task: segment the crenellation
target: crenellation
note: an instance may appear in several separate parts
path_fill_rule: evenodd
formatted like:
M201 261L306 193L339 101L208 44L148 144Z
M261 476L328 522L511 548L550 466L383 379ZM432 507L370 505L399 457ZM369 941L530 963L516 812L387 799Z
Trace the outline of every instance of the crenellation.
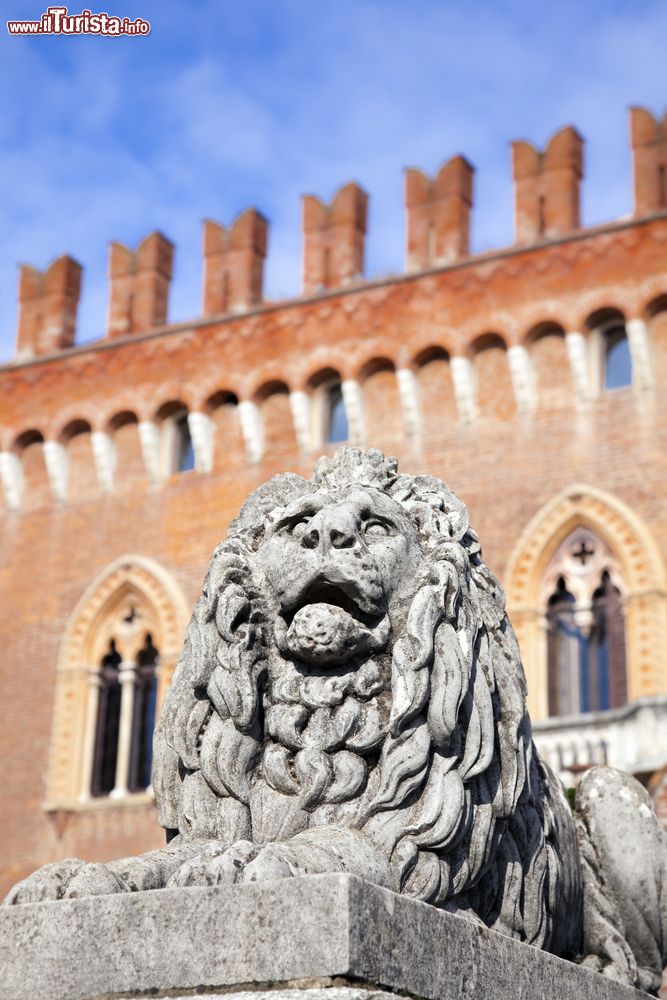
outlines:
M630 133L633 163L634 215L640 217L659 211L667 210L667 111L660 119L644 107L630 107Z
M452 268L452 280L465 284L465 274L454 277L458 268L487 263L496 252L477 254L470 249L470 237L474 168L462 154L447 160L432 178L416 167L405 169L406 247L405 278L417 277L421 272ZM542 151L528 141L512 142L512 170L514 182L515 243L499 253L505 254L580 237L580 188L583 175L583 139L573 126L558 129ZM303 256L303 298L390 284L401 277L368 281L363 278L369 195L356 183L350 182L340 187L328 204L312 194L302 198ZM255 207L241 212L228 227L207 218L203 224L203 311L194 324L250 312L259 323L264 310L263 285L269 222ZM168 332L168 301L175 246L162 234L153 231L134 250L115 241L109 247L109 300L106 340ZM70 257L62 256L42 272L24 264L20 271L16 363L50 355L75 347L76 316L81 284L82 267ZM633 161L635 217L643 219L667 210L667 116L659 118L645 108L630 108L630 126ZM537 269L546 262L535 259Z
M338 189L329 205L312 195L304 195L302 205L302 213L304 246L303 257L303 292L307 295L318 291L344 287L363 275L368 196L358 184L351 182Z
M368 198L356 183L342 186L328 205L310 195L304 199L304 251L309 277L304 298L260 305L268 222L255 208L246 210L227 228L209 220L204 223L205 293L203 318L189 324L164 325L174 246L160 233L152 233L133 251L117 242L110 247L111 323L107 339L59 356L35 331L45 331L44 309L70 323L63 342L72 346L81 268L70 258L59 258L43 274L25 266L21 272L20 343L51 355L5 371L4 396L12 405L5 420L3 489L5 509L33 509L55 501L73 503L100 494L162 482L174 472L165 404L187 419L197 472L212 474L225 456L239 468L260 463L276 450L297 460L326 444L326 397L321 383L340 384L350 441L361 445L408 446L421 455L442 420L443 427L488 426L489 417L503 423L520 415L524 427L537 426L544 413L577 405L584 420L603 399L604 340L611 321L625 327L632 368L630 394L655 392L656 333L667 302L662 256L667 228L661 215L548 237L491 254L462 257L472 196L472 166L459 155L444 164L433 179L416 169L406 171L408 274L387 279L357 282L362 263ZM570 127L558 131L542 153L526 142L513 144L517 202L534 214L536 197L544 197L545 219L556 227L577 220L562 207L576 203L582 158L582 138ZM663 127L646 111L633 109L633 146L647 148ZM18 405L37 385L45 403L37 418ZM546 328L559 330L562 344L536 348ZM439 360L423 384L421 366L427 357ZM125 372L136 365L142 376L129 390ZM70 448L68 436L74 425L87 437ZM116 433L130 421L137 429L122 431L122 456L117 454ZM439 411L428 394L446 393ZM458 259L438 265L456 244ZM105 389L91 401L88 383ZM226 406L214 419L215 399ZM89 452L92 474L83 475ZM133 468L125 485L125 462Z
M248 209L236 218L229 228L207 219L203 225L204 283L203 314L209 316L229 312L241 312L261 302L263 297L263 273L268 241L268 222L256 209Z
M473 179L474 169L464 157L459 155L444 164L433 179L428 178L421 170L408 167L405 172L405 199L407 222L406 271L421 271L434 266L452 263L469 255L470 245L470 216L473 200Z
M19 302L16 359L20 360L48 354L71 347L74 343L77 311L80 296L82 269L81 265L70 256L62 256L52 262L44 272L27 265L21 265L19 272Z
M171 280L174 248L172 243L159 232L153 232L142 241L136 251L116 242L110 244L109 255L109 272L110 286L107 337L113 338L154 329L166 324L167 318L169 285Z
M531 143L520 141L512 143L512 161L515 196L515 239L518 244L529 244L571 233L580 226L580 183L583 176L583 139L573 127L567 126L553 135L544 151L539 151Z

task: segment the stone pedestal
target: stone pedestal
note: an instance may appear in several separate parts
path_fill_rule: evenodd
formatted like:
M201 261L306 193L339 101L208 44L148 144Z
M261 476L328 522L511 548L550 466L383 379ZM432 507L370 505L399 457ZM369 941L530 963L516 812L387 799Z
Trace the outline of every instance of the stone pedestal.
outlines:
M646 996L555 957L349 875L320 875L235 887L173 889L12 907L0 912L0 1000L93 1000L155 996L179 1000L196 997L257 1000L383 1000L392 992L430 1000L630 1000Z

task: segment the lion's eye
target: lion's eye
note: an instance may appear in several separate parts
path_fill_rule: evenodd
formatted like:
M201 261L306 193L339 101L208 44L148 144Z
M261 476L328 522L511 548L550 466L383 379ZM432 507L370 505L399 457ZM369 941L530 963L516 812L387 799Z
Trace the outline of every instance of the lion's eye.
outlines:
M390 534L390 527L384 522L373 519L368 521L367 521L364 527L364 535L372 537L381 537Z

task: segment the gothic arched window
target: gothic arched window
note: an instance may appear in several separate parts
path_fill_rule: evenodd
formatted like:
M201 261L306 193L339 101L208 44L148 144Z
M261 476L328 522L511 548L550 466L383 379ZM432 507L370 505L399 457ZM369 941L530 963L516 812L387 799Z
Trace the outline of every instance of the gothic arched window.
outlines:
M627 701L627 681L625 655L625 623L618 566L608 547L587 529L581 528L575 531L560 545L547 570L544 587L546 614L548 669L548 697L549 715L556 716L601 711L621 707Z
M45 807L49 811L88 809L115 799L141 807L150 799L153 730L164 692L170 683L181 648L189 608L179 587L163 567L142 555L126 554L109 566L90 584L73 610L63 638L56 673L54 715Z

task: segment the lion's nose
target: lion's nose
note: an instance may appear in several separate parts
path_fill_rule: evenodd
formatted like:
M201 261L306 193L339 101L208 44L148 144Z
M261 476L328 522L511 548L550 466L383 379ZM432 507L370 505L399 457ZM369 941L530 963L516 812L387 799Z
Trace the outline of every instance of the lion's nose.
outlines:
M347 511L331 511L322 513L314 518L302 536L302 545L307 548L337 549L352 548L358 540L358 534L354 520Z
M356 539L356 532L341 530L332 527L329 532L330 540L332 547L340 549L352 547L355 543Z

